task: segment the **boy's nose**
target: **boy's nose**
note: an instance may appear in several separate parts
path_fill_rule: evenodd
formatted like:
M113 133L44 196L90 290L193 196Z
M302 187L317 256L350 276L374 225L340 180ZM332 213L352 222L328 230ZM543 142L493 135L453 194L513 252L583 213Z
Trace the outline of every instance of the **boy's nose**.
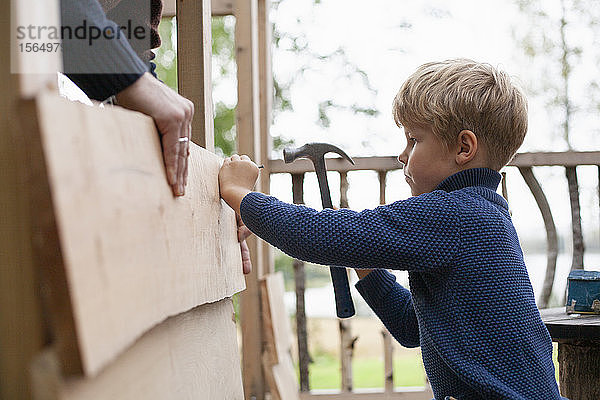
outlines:
M406 162L404 157L403 154L400 154L397 158L397 159L400 164L400 169L404 169L405 165L406 167Z

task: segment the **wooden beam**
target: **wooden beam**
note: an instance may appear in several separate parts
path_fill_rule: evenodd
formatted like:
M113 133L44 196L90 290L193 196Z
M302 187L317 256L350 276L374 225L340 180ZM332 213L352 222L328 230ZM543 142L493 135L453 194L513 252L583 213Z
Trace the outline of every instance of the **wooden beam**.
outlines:
M192 124L192 141L210 151L214 151L214 121L212 99L212 78L211 74L212 52L211 17L211 0L196 0L194 1L177 1L177 23L178 37L177 41L178 57L178 84L180 94L193 102L195 107L195 112Z
M272 151L272 138L270 132L272 120L273 88L273 82L271 56L272 36L272 26L269 17L271 6L271 0L258 0L258 41L259 73L259 102L260 150L263 160L269 159ZM272 273L274 270L273 247L261 241L263 255L264 274ZM263 193L270 194L270 178L269 163L265 163L265 169L262 170L260 177L260 185Z
M0 13L4 16L0 23L0 33L4 39L0 43L0 51L4 56L0 58L0 75L2 79L2 90L0 90L0 187L0 220L2 224L0 231L0 345L0 399L22 400L31 398L28 373L30 361L43 345L45 341L41 307L38 301L39 292L34 267L30 235L29 195L27 181L26 154L28 143L21 126L19 105L23 94L27 94L28 90L24 90L23 85L30 83L25 80L29 75L11 74L11 51L17 50L10 38L15 33L11 29L15 21L14 14L11 26L11 13L24 8L32 8L32 12L37 10L27 1L2 1L0 5ZM41 9L53 2L47 1L40 4Z
M212 16L220 16L233 15L233 0L211 0L211 12ZM176 15L176 7L177 0L164 0L163 5L163 17L172 17Z
M168 319L145 334L121 355L93 378L76 377L67 379L61 377L56 354L50 350L43 353L33 364L32 373L36 400L102 400L109 399L132 400L227 399L241 400L243 396L234 312L231 299L225 299L218 302L197 307L185 313Z
M591 151L587 152L549 152L527 153L520 153L507 165L520 167L535 166L564 166L587 165L600 165L600 151ZM350 164L341 158L327 158L326 163L329 171L351 171L364 170L387 171L400 169L400 165L397 160L397 156L378 156L376 157L353 157L355 165ZM282 159L269 160L269 165L273 174L278 173L286 173L295 174L315 171L310 161L302 159L297 160L290 164L285 164Z
M298 399L298 384L290 353L293 335L284 303L284 281L282 272L266 275L261 281L261 295L265 344L265 349L262 360L265 377L269 385L269 391L274 400L287 400Z
M50 294L49 308L53 317L54 334L59 344L59 355L67 372L94 375L152 326L166 318L202 304L219 300L242 290L244 285L234 212L221 201L218 190L218 173L220 162L217 156L192 144L187 193L184 197L174 198L167 183L159 137L153 122L149 117L118 108L100 109L69 102L54 95L41 95L37 101L39 132L29 132L26 136L31 155L31 186L42 188L32 200L35 226L34 237L43 284Z
M261 147L260 143L259 92L258 25L258 5L257 0L236 0L234 4L234 13L236 17L235 40L238 83L237 128L238 153L250 156L258 165L262 163ZM247 290L241 295L241 321L243 334L243 354L242 365L245 396L247 400L254 398L260 399L264 398L265 388L263 368L256 368L256 361L262 359L262 339L261 306L259 280L264 275L263 250L262 245L258 238L253 237L248 240L253 268L252 273L246 276ZM257 185L257 190L261 190L261 181Z

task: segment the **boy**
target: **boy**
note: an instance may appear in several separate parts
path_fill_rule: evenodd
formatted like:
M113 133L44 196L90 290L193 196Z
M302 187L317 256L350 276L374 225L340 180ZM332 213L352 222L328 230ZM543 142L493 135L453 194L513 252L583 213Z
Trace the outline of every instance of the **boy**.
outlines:
M251 231L293 257L325 265L338 265L356 268L360 278L357 289L396 339L406 347L421 346L424 366L436 399L560 399L551 356L551 340L538 312L517 236L505 201L496 191L501 178L497 171L509 162L523 141L527 128L527 106L525 97L506 74L488 65L461 59L423 65L403 84L394 101L393 112L396 123L404 129L408 146L398 157L413 196L406 200L360 212L345 209L316 211L303 206L291 205L252 191L258 174L257 166L245 156L226 159L219 175L221 196L240 216ZM386 269L400 269L409 271L410 291L400 286Z

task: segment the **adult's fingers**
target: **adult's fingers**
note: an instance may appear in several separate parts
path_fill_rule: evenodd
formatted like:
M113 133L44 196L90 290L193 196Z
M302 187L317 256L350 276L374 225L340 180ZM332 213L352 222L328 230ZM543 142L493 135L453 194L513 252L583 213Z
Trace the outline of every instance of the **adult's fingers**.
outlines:
M178 141L179 137L179 132L176 128L170 131L162 132L163 155L167 172L167 179L169 184L175 193L177 187L177 171L179 152L180 146Z
M252 234L252 233L245 225L241 225L243 226L238 227L238 242L242 242Z
M185 188L187 168L188 157L189 151L189 142L190 124L184 121L178 142L179 148L177 160L177 172L176 195L182 196L185 192Z
M241 255L242 259L242 266L243 272L244 274L248 274L252 271L252 266L250 256L250 252L247 244L246 241L242 241L240 244Z

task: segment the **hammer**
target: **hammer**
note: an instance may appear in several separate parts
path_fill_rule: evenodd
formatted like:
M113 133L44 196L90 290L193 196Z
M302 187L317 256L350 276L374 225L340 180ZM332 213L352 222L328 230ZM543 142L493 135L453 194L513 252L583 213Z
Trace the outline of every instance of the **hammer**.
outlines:
M325 143L309 143L297 148L284 148L283 153L285 163L290 163L299 158L308 158L313 163L318 180L323 208L333 208L327 178L325 161L324 157L326 153L333 152L338 154L354 165L354 162L344 151L333 145ZM336 310L338 318L347 318L354 315L355 311L350 292L347 273L345 267L330 266L330 272L334 289L336 305Z

